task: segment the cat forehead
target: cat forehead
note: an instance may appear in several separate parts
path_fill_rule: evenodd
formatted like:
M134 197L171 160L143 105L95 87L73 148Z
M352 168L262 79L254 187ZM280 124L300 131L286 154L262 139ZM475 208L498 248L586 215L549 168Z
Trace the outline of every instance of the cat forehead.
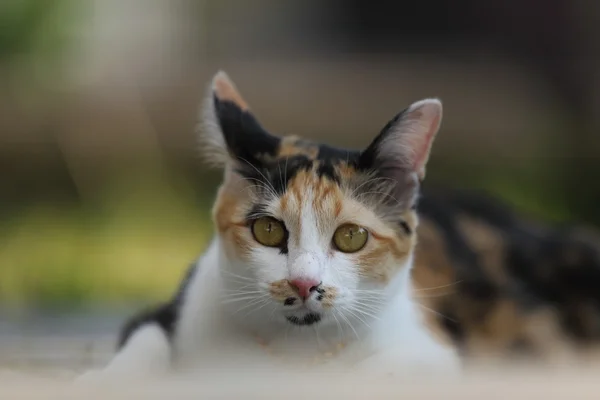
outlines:
M319 143L305 139L295 135L290 135L282 138L274 155L275 158L280 160L296 156L301 156L312 161L318 161L324 164L338 164L342 162L350 163L356 161L360 153L355 150L350 150L334 147L323 143Z
M269 153L261 152L259 148L252 156L261 161L260 170L248 165L243 167L241 171L245 176L261 180L268 179L268 184L274 189L277 194L281 195L287 190L289 185L293 183L297 186L304 185L307 189L311 186L322 185L324 180L337 184L356 175L357 171L356 164L361 152L353 150L348 150L314 142L295 136L287 136L282 138L276 150Z

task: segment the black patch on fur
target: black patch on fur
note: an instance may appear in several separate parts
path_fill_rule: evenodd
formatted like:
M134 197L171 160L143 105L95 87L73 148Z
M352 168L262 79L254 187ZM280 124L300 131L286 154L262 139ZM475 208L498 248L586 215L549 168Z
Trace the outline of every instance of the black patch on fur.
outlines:
M299 318L295 316L289 316L285 318L291 323L295 325L301 326L305 326L312 325L321 321L321 317L320 314L313 313L309 313L303 316L304 317Z
M447 305L439 310L439 314L437 314L437 319L440 324L447 332L454 343L460 348L464 343L466 335L464 328L459 321L457 317L454 313L451 306Z
M236 171L244 177L264 186L256 189L262 190L262 194L267 196L272 189L278 195L282 195L287 189L288 183L301 171L305 171L310 170L313 166L313 161L303 155L296 155L273 162L264 162L253 165L247 165L240 164Z
M457 284L463 293L473 298L475 301L488 303L488 305L496 300L498 296L498 290L495 284L481 266L478 259L476 252L470 248L456 224L455 217L457 215L456 210L439 199L432 198L428 196L422 196L420 201L419 212L427 218L433 221L438 228L443 234L447 249L452 258L453 264L456 268L457 276L460 283Z
M360 156L360 151L338 148L334 147L324 144L320 144L317 159L321 161L325 161L334 164L343 161L353 165L357 161Z
M539 355L534 344L530 339L523 337L519 337L512 341L508 349L516 359L531 359Z
M323 161L319 166L317 170L317 173L320 178L325 178L323 177L330 179L330 180L339 184L340 183L340 179L336 172L334 168L334 165L328 162Z
M324 297L324 296L320 294L320 295L317 296L317 301L322 301Z
M403 116L407 109L397 114L397 115L385 125L377 136L366 149L361 154L357 162L358 169L367 170L378 170L385 166L385 165L389 160L381 159L378 154L382 142L390 132L391 127L397 123ZM401 168L401 165L396 166ZM398 161L397 159L392 161Z
M526 219L518 215L508 206L488 195L477 192L460 192L446 190L429 193L423 198L419 208L421 216L427 219L443 232L445 244L452 258L451 266L457 275L455 279L464 281L456 285L457 292L453 297L461 301L449 302L439 299L436 310L446 315L461 315L457 326L445 320L439 321L451 337L456 338L457 331L475 329L477 325L494 308L495 300L514 303L520 312L528 313L547 308L557 313L558 325L576 344L584 346L600 341L600 235L596 232L583 234L574 227L554 226ZM483 271L476 251L471 249L456 229L454 220L456 215L466 216L483 222L502 236L506 250L501 266L503 281L495 281L493 277ZM535 345L535 338L529 338L529 343L523 343L520 338L514 338L513 349L524 352L524 347Z
M171 340L176 330L177 323L181 306L183 301L183 297L197 269L196 262L193 262L188 268L176 293L170 301L159 305L153 308L145 310L135 315L127 320L120 332L117 344L117 350L120 350L127 342L134 332L143 326L151 324L157 324L165 333L168 339Z
M265 130L251 113L240 108L234 103L230 101L223 101L213 94L215 112L228 149L233 158L238 158L243 163L249 163L253 165L259 164L261 156L265 155L275 156L280 145L280 138L272 135Z
M286 306L290 306L295 304L296 300L296 298L292 297L287 297L289 298L285 299L284 304Z
M399 223L402 229L407 235L411 235L412 234L412 230L408 224L407 225L406 221L400 221L400 223Z
M137 330L143 326L153 324L157 324L165 333L169 340L172 338L175 329L175 325L178 315L178 305L172 301L144 311L129 319L123 327L120 333L118 341L117 348L120 349L125 345L127 341L133 334Z

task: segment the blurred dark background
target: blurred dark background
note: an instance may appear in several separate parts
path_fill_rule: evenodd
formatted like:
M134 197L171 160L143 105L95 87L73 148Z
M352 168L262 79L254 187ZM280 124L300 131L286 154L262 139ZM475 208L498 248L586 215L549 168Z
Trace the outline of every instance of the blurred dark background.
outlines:
M2 0L0 12L0 308L26 309L96 305L110 306L158 299L171 293L187 264L203 249L213 230L208 215L220 174L206 170L199 159L194 129L207 82L219 68L228 72L265 126L278 134L292 133L348 147L364 146L392 116L412 102L428 96L439 96L446 106L443 127L433 150L427 184L489 191L525 213L552 222L576 221L592 225L600 225L600 141L598 137L600 96L600 3L586 0L469 0L391 1L171 0Z

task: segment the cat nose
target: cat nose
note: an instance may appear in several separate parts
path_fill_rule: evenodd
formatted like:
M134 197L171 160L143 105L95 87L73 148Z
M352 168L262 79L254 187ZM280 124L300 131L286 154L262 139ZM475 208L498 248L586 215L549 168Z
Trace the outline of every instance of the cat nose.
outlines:
M289 281L288 280L289 285L294 289L303 300L310 296L310 293L314 292L320 286L321 282L313 279L294 279Z

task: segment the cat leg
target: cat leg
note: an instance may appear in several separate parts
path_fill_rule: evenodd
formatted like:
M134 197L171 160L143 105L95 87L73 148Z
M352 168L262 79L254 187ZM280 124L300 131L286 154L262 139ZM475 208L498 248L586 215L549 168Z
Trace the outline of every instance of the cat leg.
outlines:
M137 328L130 336L106 367L102 369L87 372L77 378L76 382L102 381L107 378L110 379L126 380L130 378L143 378L163 374L169 370L171 359L171 346L167 334L159 324L155 323L148 323Z

